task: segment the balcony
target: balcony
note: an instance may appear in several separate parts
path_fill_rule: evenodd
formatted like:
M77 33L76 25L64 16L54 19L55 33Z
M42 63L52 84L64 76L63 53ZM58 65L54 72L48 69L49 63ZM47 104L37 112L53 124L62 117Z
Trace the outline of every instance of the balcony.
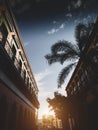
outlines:
M32 102L34 106L38 108L39 107L39 103L37 97L37 96L33 90L31 94L31 90L27 88L29 88L29 86L27 84L26 79L27 81L26 77L24 80L24 73L18 60L15 56L12 51L12 48L8 42L6 42L5 47L4 47L1 42L0 47L0 58L1 64L0 62L0 67L9 78L17 87L31 102L31 104Z

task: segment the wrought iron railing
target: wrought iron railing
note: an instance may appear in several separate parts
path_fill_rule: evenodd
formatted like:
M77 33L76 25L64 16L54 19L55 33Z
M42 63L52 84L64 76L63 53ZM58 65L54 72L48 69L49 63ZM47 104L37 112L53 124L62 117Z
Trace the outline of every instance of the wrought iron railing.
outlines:
M29 84L27 86L27 78L24 79L24 71L21 69L20 71L20 67L21 67L18 60L13 53L12 48L12 47L8 41L6 41L5 47L4 47L7 53L11 59L15 67L19 73L21 77L24 81L24 82L28 89L30 87ZM33 87L32 90L30 88L30 92L31 94L36 96L37 98L37 96L33 90Z

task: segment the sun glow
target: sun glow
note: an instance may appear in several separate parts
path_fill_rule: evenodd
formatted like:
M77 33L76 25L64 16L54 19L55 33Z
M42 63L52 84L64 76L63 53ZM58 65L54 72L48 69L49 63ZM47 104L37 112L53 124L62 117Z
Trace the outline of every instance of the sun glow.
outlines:
M43 113L43 115L47 115L45 116L49 115L49 110L45 110Z
M53 111L47 110L45 110L43 114L43 115L50 116L48 115L53 115L54 116L55 115Z
M43 110L42 109L40 113L39 111L40 116L39 114L39 118L42 118L44 116L51 116L49 115L55 116L55 115L54 111L50 111L50 109L48 107L46 108Z

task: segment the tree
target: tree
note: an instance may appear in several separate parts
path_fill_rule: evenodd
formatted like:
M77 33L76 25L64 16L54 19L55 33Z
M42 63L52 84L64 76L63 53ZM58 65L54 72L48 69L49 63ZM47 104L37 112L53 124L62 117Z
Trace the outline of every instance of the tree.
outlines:
M75 31L75 33L76 43L74 44L70 42L65 40L61 40L57 42L51 46L51 53L46 55L45 56L45 57L48 61L49 65L54 64L52 63L59 62L61 64L66 63L64 62L69 62L69 64L65 65L65 66L61 71L58 76L58 81L57 79L58 84L58 88L61 87L61 86L64 82L69 73L72 69L74 67L77 65L79 59L82 57L82 59L86 61L85 59L86 59L85 57L84 50L88 42L88 39L93 26L93 23L84 24L80 23L76 26Z
M61 119L63 128L64 130L67 129L68 129L69 125L68 118L70 111L69 102L68 98L64 96L57 92L54 92L54 98L53 99L47 98L47 103L48 101L49 105L52 109L53 111L54 109L55 114L58 119Z
M77 97L77 95L75 96L66 97L57 92L54 92L54 98L50 99L52 98L47 98L47 102L49 103L49 107L51 107L51 111L52 110L54 111L57 118L60 119L61 119L63 128L65 130L65 129L68 130L70 129L70 123L71 123L71 124L74 129L75 126L75 129L78 129L78 125L80 125L78 123L80 119L80 113L83 114L83 108L82 110L83 106L82 108L83 103L80 98ZM74 126L73 121L74 119L75 124L78 124ZM69 118L70 120L71 122L70 121L69 123Z

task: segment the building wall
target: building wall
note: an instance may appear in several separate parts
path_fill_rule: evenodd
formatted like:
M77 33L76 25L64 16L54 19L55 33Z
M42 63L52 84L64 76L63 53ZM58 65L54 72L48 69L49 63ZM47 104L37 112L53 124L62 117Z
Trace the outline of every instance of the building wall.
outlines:
M31 109L33 108L31 107L24 101L14 93L5 85L2 83L0 83L0 129L5 130L31 130L36 129L35 127L36 123L35 116L35 110Z
M10 7L7 3L6 5L4 5L0 6L0 130L37 130L37 120L38 114L37 116L37 111L39 107L38 96L38 88L31 69L30 66L29 62L24 49L17 25Z
M4 8L4 12L2 9L1 13L0 24L0 28L3 38L1 43L10 57L14 64L17 70L20 74L28 88L31 93L34 92L37 97L38 94L38 90L34 77L32 73L32 71L30 67L29 62L26 56L25 51L23 46L22 41L19 34L18 29L16 25L13 17L9 15L8 11Z
M74 72L66 89L68 96L71 102L71 108L72 106L70 117L72 128L72 130L93 130L98 129L98 122L97 124L98 118L98 18L96 22L94 25L94 27L88 39L88 41L86 47L84 51L85 56L85 60L84 61L81 57ZM73 122L74 120L74 124Z

